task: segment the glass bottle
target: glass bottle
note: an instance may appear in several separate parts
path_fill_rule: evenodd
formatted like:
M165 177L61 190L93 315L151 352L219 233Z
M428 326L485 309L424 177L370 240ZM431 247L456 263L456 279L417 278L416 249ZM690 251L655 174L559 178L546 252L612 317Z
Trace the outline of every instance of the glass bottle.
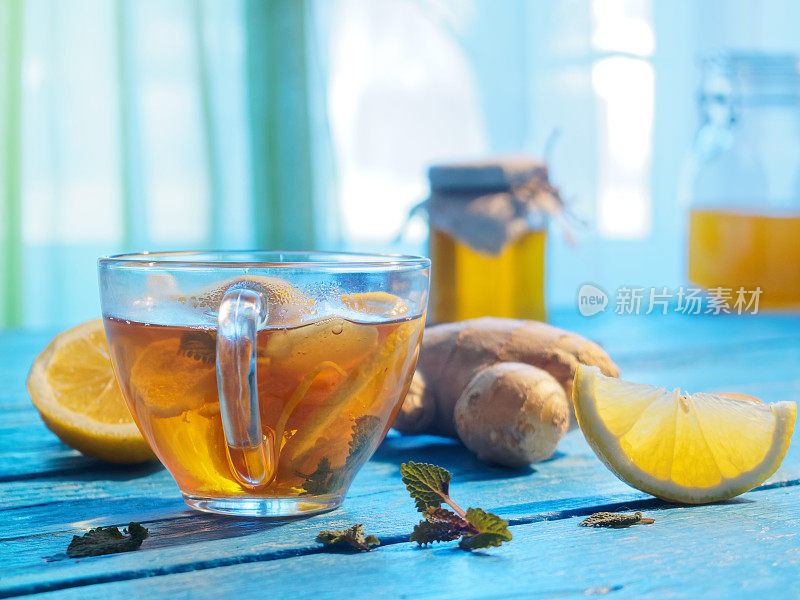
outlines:
M690 200L688 243L688 276L690 281L707 289L724 288L735 298L739 288L751 292L760 288L760 308L800 308L800 64L797 56L744 53L723 53L704 59L700 98L702 122L690 152L686 193Z

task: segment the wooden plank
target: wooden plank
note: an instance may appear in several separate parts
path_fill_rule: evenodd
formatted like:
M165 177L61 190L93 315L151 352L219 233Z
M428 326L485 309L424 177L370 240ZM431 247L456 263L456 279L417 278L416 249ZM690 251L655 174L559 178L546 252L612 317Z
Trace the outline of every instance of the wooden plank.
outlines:
M415 438L397 437L387 440L359 474L348 495L348 505L363 506L366 514L383 503L402 505L407 501L398 475L399 463L409 460L438 463L454 472L454 485L468 502L489 504L496 506L609 494L628 494L628 488L620 482L596 459L578 431L565 436L556 457L533 468L515 471L481 463L452 440L440 438ZM35 536L51 533L76 533L84 522L116 524L149 519L149 500L182 510L178 492L170 476L164 471L147 471L157 466L124 468L104 467L94 472L69 472L58 478L0 483L0 540L24 535ZM775 482L800 479L800 446L790 448L791 459L769 480ZM141 505L144 515L133 509ZM163 520L170 515L158 515Z
M514 471L482 464L452 441L439 438L418 439L397 437L388 440L357 476L345 504L363 515L380 514L390 508L392 513L413 515L414 511L399 476L399 463L408 460L419 460L443 465L454 472L453 487L466 504L493 506L519 505L518 511L542 511L540 504L572 498L595 504L602 493L606 496L635 494L600 465L578 432L573 432L564 443L569 453L537 465L535 469ZM50 496L51 501L36 505L8 508L0 512L0 541L56 534L74 534L89 526L126 523L131 520L182 518L185 514L175 486L164 471L129 482L105 481L102 489L94 478L78 483L72 501ZM51 550L44 547L36 550L35 561L60 551L59 540ZM25 553L10 552L10 561L22 561ZM71 474L63 484L68 487L74 478ZM6 552L4 545L0 550L0 557ZM547 510L555 510L554 506L548 504ZM142 486L142 480L147 481L148 487Z
M339 529L356 522L364 522L369 530L383 538L392 539L406 537L419 518L400 481L394 463L393 474L363 472L344 507L329 514L279 524L225 519L189 513L178 504L163 500L129 498L129 513L122 518L119 504L92 503L88 507L99 514L110 508L116 520L106 518L70 523L75 527L85 528L102 524L124 524L131 520L143 521L153 533L141 552L96 560L45 563L63 553L74 531L63 531L64 507L59 507L50 533L2 540L0 551L0 569L13 573L0 587L0 594L37 585L68 585L69 581L112 580L119 571L150 574L189 570L211 564L268 560L312 552L316 546L312 540L321 529ZM518 479L454 480L451 488L454 496L468 506L479 505L519 524L576 514L585 515L600 509L649 508L665 504L626 487L602 467L588 472L576 468L567 455L540 466L562 465L563 472L546 474L537 480L533 474ZM380 492L375 492L362 475L385 484L388 480L394 484Z
M664 356L696 347L712 353L724 353L738 347L745 347L754 343L772 343L780 340L795 339L800 335L800 317L796 315L764 314L753 316L686 316L678 314L639 316L622 316L606 314L585 318L573 310L559 310L552 313L551 321L554 325L575 331L602 343L615 359L624 361L644 355ZM26 399L25 378L34 358L57 332L52 330L38 332L8 331L0 333L0 379L8 383L0 392L0 399L16 396Z
M590 336L594 333L604 336L609 343L606 348L625 369L644 363L674 367L695 362L719 362L720 356L753 352L782 353L787 345L797 348L800 338L800 318L768 316L751 318L695 317L683 317L679 315L640 317L620 317L605 315L598 320L591 318L573 317L566 311L555 314L555 323L571 327ZM25 378L34 356L45 346L50 334L24 335L18 332L0 333L0 375L7 383L0 391L0 404L6 409L0 412L0 434L5 423L16 426L22 412L27 419L35 419L35 413L29 401L25 387ZM0 449L5 445L0 437Z
M420 549L400 539L389 539L373 552L351 555L311 552L301 556L277 558L272 555L237 564L205 563L195 570L160 575L119 571L116 575L126 580L104 583L102 577L63 581L59 592L31 597L69 599L152 597L229 598L254 595L256 589L280 596L325 599L371 595L430 599L583 597L613 593L613 598L746 598L750 597L795 598L798 593L787 583L796 580L800 553L797 549L800 527L796 519L797 488L785 488L747 494L737 501L709 506L648 508L645 512L657 522L621 530L589 529L576 526L582 517L564 513L551 520L512 525L513 541L498 549L468 553L456 549L454 543ZM35 588L3 588L5 596L31 591ZM85 562L111 561L116 557L102 557Z
M124 479L131 478L130 472L104 467L100 463L79 457L62 446L56 445L59 451L55 456L38 448L25 460L14 452L8 461L3 462L0 456L0 464L21 466L16 472L21 474L30 473L39 476L51 471L61 477L66 476L66 481L18 481L14 486L4 486L0 501L0 506L19 506L26 503L36 506L52 503L54 497L65 503L82 498L112 498L118 496L123 500L131 495L130 488L155 489L149 481L119 482ZM682 381L698 380L709 381L724 381L728 373L739 375L748 371L747 366L755 363L745 356L741 365L737 363L734 370L718 367L726 361L712 360L709 364L694 362L675 371L674 376ZM795 359L794 355L781 350L768 359L769 368L758 371L768 378L782 376L792 371L793 363ZM797 393L797 382L778 382L769 389L771 396L767 400L793 398L784 392ZM92 482L77 489L69 475L85 468L91 475ZM438 457L434 455L427 459L433 462L447 460L451 463L458 477L459 466L457 457ZM800 463L800 452L793 447L786 465ZM640 380L647 380L647 368L640 366L631 369L634 375L641 374ZM788 479L798 477L796 472L788 472L784 469L778 476ZM24 447L24 435L20 435L11 447ZM162 473L157 481L168 484L170 479ZM34 463L41 458L45 467L37 470ZM478 473L486 468L476 463L473 467ZM167 495L174 495L174 488L168 487ZM742 390L758 394L758 390L748 389ZM763 386L767 384L749 384Z
M419 517L411 511L409 520L397 531L378 513L366 519L346 507L329 516L278 524L248 521L236 522L235 528L217 518L199 515L186 517L177 527L174 523L168 530L159 527L160 523L150 524L152 536L138 553L82 560L50 563L39 569L20 570L13 565L3 564L1 568L13 574L0 585L0 597L25 590L66 587L100 580L113 581L121 571L133 578L188 571L248 562L263 562L297 555L314 554L318 549L312 538L323 528L341 528L358 521L365 522L368 530L390 543L406 539L411 527ZM570 500L560 503L545 503L559 508L511 519L513 526L536 522L588 515L598 510L651 510L666 506L653 498L587 506ZM496 510L505 516L521 507L502 507ZM65 537L59 550L63 551L70 538ZM608 498L597 497L593 500L606 502ZM49 560L60 558L52 555Z
M557 326L573 330L601 342L616 360L627 362L647 355L666 356L678 351L698 349L704 354L724 354L732 349L746 347L755 343L769 344L780 340L797 339L800 334L800 317L795 315L763 314L752 316L686 316L678 314L639 316L622 316L607 314L587 318L580 316L575 310L558 310L551 315L551 322ZM26 400L25 378L34 358L57 332L52 330L38 332L8 331L0 333L0 379L7 383L0 392L0 402L13 397Z
M131 476L120 470L104 476L101 472L97 474L88 469L77 472L66 473L62 476L29 480L11 481L0 484L0 510L9 508L18 509L22 507L72 502L85 502L99 498L122 497L139 495L166 496L173 496L178 492L167 472L160 470L154 474L143 477Z
M0 473L10 479L0 485L0 524L0 545L0 570L15 569L13 582L4 577L0 590L24 589L34 581L62 585L67 582L102 580L123 571L138 574L207 567L233 560L268 562L283 557L316 551L310 541L318 530L362 521L390 541L407 531L416 518L397 476L397 466L406 459L425 460L446 466L455 472L454 494L522 522L583 511L612 501L634 503L646 497L626 487L600 466L576 432L566 438L556 459L536 466L532 472L514 473L480 464L451 442L435 438L399 438L388 441L357 478L345 507L330 514L276 526L187 514L167 473L125 473L75 455L53 440L32 411L25 417L0 421ZM771 320L763 327L736 325L737 344L719 357L725 346L717 341L725 330L714 321L701 319L700 334L686 327L661 328L647 324L628 327L640 338L660 339L650 355L631 351L624 358L625 375L631 379L659 383L658 376L672 384L709 386L736 385L768 400L795 399L800 385L791 378L797 363L797 320ZM43 562L63 550L74 531L99 524L123 524L132 519L146 521L154 530L150 549L132 554L73 562ZM0 407L9 404L25 405L24 377L19 377L24 361L16 354L17 390L0 396ZM792 448L786 465L773 480L796 482L800 450ZM695 356L660 352L660 346L678 350L687 344L707 344ZM636 344L619 332L609 337L609 348L629 349ZM0 357L8 353L6 336L0 336ZM19 449L35 438L40 436L29 453Z

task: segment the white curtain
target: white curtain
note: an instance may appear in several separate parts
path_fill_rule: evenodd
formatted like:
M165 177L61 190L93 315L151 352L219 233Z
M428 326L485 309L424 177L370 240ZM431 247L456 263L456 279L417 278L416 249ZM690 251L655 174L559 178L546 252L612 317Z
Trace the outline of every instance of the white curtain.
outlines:
M697 56L719 46L800 53L794 26L800 18L800 4L789 0L675 0L306 0L0 0L0 79L20 86L0 85L0 278L0 325L63 325L98 315L94 259L117 250L226 247L231 248L292 246L425 252L425 224L412 223L401 243L393 243L410 208L427 194L426 167L434 162L508 153L548 154L553 179L586 227L577 231L579 247L570 249L558 231L552 231L548 260L548 293L551 305L573 305L576 288L589 281L612 290L620 285L675 286L683 281L682 212L676 197L681 164L696 128Z
M0 0L15 20L3 21L3 49L19 47L16 53L3 53L4 63L20 85L13 102L0 99L1 122L16 126L3 133L4 167L12 163L17 189L0 199L0 211L8 211L3 242L0 326L61 326L99 316L96 279L96 257L120 251L172 249L310 247L335 243L336 229L325 216L332 212L327 116L321 70L316 61L316 23L312 3L275 0Z

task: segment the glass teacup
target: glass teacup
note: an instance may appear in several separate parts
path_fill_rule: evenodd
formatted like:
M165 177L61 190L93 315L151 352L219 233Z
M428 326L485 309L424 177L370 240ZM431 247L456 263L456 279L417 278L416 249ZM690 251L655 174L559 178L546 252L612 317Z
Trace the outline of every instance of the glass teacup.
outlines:
M396 416L413 374L424 324L428 296L429 260L421 257L332 253L257 252L185 252L118 255L98 261L103 316L114 369L127 403L140 430L177 483L187 504L197 509L236 515L281 517L322 511L339 506L357 470L369 459Z

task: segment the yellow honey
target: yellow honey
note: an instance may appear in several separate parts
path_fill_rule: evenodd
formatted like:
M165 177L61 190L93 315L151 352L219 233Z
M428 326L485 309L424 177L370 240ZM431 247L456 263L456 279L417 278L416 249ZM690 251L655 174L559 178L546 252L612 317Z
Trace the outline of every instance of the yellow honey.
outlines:
M546 229L529 231L509 245L498 255L483 254L460 242L440 230L432 229L430 239L430 255L432 262L432 317L435 322L446 322L488 316L544 320L546 316L544 292Z
M758 286L762 290L759 306L769 308L795 308L800 306L800 215L762 214L725 209L694 209L690 213L688 253L689 280L706 288L724 287L736 290L742 287L746 290L755 290Z

